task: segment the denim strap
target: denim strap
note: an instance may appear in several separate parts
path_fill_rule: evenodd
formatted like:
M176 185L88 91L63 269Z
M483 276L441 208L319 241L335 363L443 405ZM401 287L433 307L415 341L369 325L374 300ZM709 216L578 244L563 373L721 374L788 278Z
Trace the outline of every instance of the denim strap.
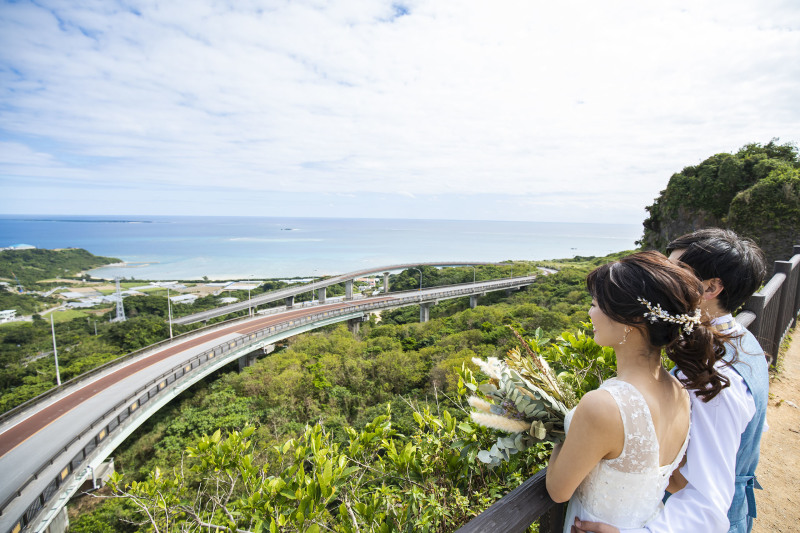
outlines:
M755 475L750 476L735 476L735 484L743 484L745 489L745 495L747 500L748 508L747 517L756 518L756 505L754 489L763 489L757 480Z

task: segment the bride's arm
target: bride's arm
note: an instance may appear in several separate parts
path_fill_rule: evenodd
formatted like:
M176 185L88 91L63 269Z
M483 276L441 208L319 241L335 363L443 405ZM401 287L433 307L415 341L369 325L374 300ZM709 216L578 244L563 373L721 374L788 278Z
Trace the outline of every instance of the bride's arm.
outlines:
M548 466L546 481L547 489L552 499L557 502L567 501L581 482L602 458L610 459L616 457L621 453L624 443L624 431L618 407L612 396L607 391L597 390L588 393L582 398L573 415L566 440L560 448L555 449Z

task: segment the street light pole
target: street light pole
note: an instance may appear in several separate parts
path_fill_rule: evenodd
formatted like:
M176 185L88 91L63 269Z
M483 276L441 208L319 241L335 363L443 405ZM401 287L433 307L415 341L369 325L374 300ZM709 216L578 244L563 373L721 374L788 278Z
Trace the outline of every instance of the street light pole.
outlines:
M57 354L56 339L54 330L53 311L51 311L51 327L53 342L54 354L56 374L57 384L59 387L61 384L60 375Z
M477 282L476 281L476 266L473 266L473 283Z
M173 338L173 334L171 316L171 302L169 294L169 288L167 288L168 309L169 331L171 340Z
M423 290L422 289L422 272L421 270L417 268L411 267L411 269L417 270L420 274L420 280L419 291Z

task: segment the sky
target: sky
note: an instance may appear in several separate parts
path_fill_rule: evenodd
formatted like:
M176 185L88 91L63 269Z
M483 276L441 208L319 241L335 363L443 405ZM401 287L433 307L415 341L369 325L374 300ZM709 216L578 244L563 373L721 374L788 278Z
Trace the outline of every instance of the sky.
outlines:
M330 0L263 1L249 0L39 0L0 2L0 214L141 214L422 218L639 223L672 174L719 152L734 152L747 143L800 141L800 3L795 0L554 1L526 0Z

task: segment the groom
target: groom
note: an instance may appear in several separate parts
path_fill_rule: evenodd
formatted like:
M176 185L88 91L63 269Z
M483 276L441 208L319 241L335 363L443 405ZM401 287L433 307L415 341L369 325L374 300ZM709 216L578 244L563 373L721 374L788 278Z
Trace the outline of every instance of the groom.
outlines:
M749 533L756 514L754 488L761 488L754 475L758 461L761 436L764 429L769 386L768 367L764 353L752 334L735 322L732 314L763 282L765 271L763 253L752 241L739 238L733 231L711 228L685 235L671 242L666 249L671 260L684 262L691 267L702 281L704 290L702 312L720 332L733 335L734 339L726 344L725 360L733 363L731 367L718 362L718 371L730 379L730 385L707 404L691 393L692 419L686 463L674 477L683 488L669 498L659 516L640 529L625 529L625 533L676 533L680 532ZM618 529L606 524L576 520L572 533L619 533Z

